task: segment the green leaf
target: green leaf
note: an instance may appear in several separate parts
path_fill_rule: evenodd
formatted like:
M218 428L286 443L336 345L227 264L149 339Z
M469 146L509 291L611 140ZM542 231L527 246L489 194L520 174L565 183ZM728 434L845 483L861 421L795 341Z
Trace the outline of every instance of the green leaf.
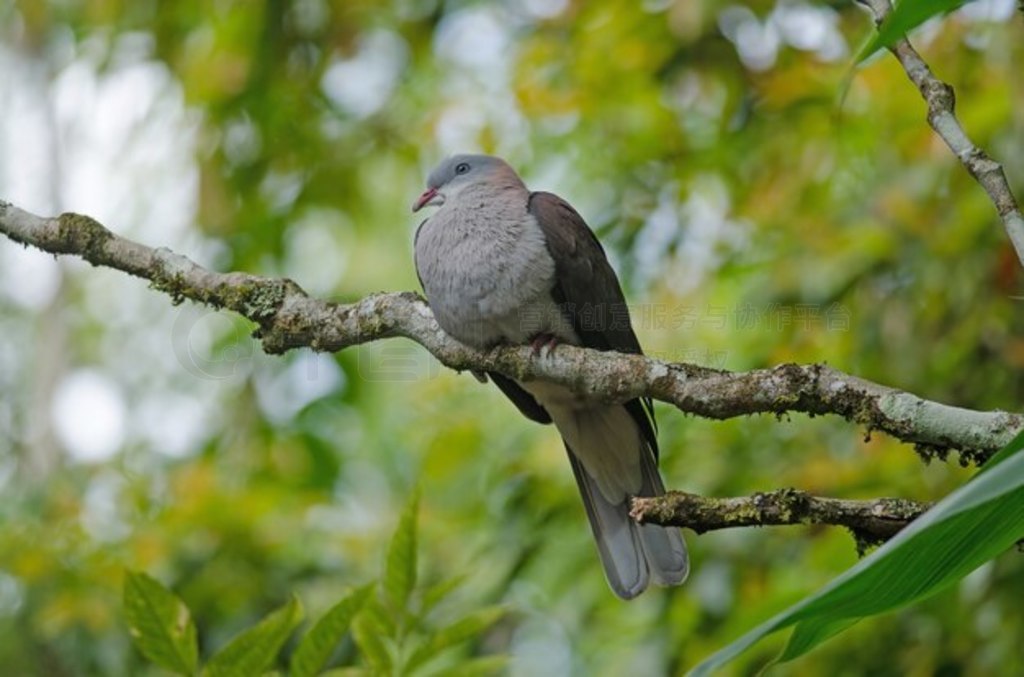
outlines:
M877 31L861 49L855 59L855 63L861 63L879 50L889 47L906 34L932 17L951 12L972 0L901 0L880 25Z
M465 661L449 669L436 673L438 677L477 677L500 674L506 674L509 660L508 656L484 656Z
M384 622L383 611L375 600L365 605L352 624L352 631L355 642L366 661L375 673L385 673L390 672L392 665L392 658L384 640L390 635L387 624Z
M198 661L198 651L196 627L184 602L153 578L144 573L128 571L126 575L123 592L125 611L130 633L137 647L146 658L161 667L179 674L190 675L195 674Z
M262 673L272 662L294 629L302 619L303 612L299 600L294 597L286 605L271 613L253 627L242 632L212 658L206 667L206 673L212 677L246 677Z
M503 616L506 610L502 607L488 607L472 613L433 634L427 641L413 652L405 666L407 671L412 671L438 655L441 651L478 636Z
M417 557L416 546L416 523L418 507L418 492L416 492L403 512L396 530L389 545L383 582L384 591L395 610L404 610L416 582Z
M420 616L426 616L452 592L460 586L467 577L463 575L459 575L442 581L426 589L422 593L421 602L419 610Z
M303 677L317 675L330 656L334 649L348 630L356 614L363 606L373 589L371 584L353 591L344 597L320 618L317 622L305 635L296 649L291 659L290 670L291 677Z
M1024 452L1023 432L968 482L938 503L884 545L819 591L758 626L706 659L691 671L691 675L699 676L713 673L764 637L786 627L797 626L779 660L792 660L863 618L896 609L936 593L962 578L982 564L1005 551L1024 536ZM996 464L1000 472L990 472Z

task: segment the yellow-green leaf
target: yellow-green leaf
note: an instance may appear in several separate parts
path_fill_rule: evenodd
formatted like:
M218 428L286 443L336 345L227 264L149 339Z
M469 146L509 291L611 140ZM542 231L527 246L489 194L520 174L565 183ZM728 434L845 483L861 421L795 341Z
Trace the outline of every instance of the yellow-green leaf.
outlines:
M383 585L387 597L396 611L404 610L416 582L417 554L417 542L416 524L418 505L418 493L414 493L401 517L388 549Z
M124 603L126 616L133 641L143 655L157 665L178 674L191 675L195 673L198 661L198 652L196 628L188 609L182 601L156 580L144 573L127 571L124 586Z
M446 649L478 636L504 615L505 611L504 607L488 607L472 613L433 634L427 641L413 652L405 666L407 670L412 671Z
M493 656L484 656L471 659L451 668L436 673L437 677L485 677L491 675L506 674L509 660L508 656L495 655Z
M206 674L212 677L248 677L261 674L272 662L294 629L302 619L303 612L299 600L294 597L286 605L270 614L253 627L244 631L217 653L206 667Z
M291 658L290 673L292 677L304 677L317 675L330 656L334 649L348 630L355 616L363 606L373 589L372 584L357 589L344 597L320 618L302 639Z
M385 643L385 638L388 634L386 626L379 621L379 614L373 612L374 603L365 606L363 610L356 618L352 625L352 631L355 642L366 661L376 673L385 673L389 672L393 663L391 655Z
M877 32L863 45L854 62L861 63L879 50L889 47L906 34L932 17L950 13L971 0L900 0L879 26Z

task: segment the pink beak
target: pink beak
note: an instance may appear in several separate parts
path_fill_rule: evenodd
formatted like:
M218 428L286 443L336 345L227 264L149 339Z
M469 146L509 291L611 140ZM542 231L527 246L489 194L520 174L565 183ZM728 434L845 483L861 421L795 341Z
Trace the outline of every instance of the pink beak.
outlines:
M419 196L413 204L412 211L416 212L428 204L437 196L438 192L437 188L428 188L424 193Z

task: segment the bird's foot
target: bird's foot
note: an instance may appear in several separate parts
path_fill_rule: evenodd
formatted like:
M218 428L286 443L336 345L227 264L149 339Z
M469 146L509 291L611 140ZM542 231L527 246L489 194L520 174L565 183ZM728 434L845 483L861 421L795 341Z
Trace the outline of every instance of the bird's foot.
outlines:
M539 356L546 347L548 355L554 351L559 342L558 338L552 334L541 333L533 337L530 343L534 357Z

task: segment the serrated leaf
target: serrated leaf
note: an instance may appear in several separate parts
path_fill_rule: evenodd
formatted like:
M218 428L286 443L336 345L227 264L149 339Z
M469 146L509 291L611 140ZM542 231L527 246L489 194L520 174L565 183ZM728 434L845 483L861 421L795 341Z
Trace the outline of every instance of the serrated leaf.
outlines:
M879 50L889 47L912 30L933 17L946 14L953 11L971 0L900 0L878 28L876 32L863 46L855 59L855 63L861 63Z
M503 616L506 610L502 607L488 607L472 613L432 634L427 641L412 653L405 666L408 671L414 670L433 658L446 649L478 636Z
M352 624L352 631L354 640L362 655L375 673L389 673L392 666L392 659L385 642L385 638L388 634L378 617L372 610L374 605L372 603L366 605L363 610L356 618Z
M215 655L207 665L205 671L210 677L247 677L260 674L271 664L286 641L302 618L303 612L299 600L294 596L287 604L271 613L254 626L244 631L237 636Z
M145 657L157 665L178 674L193 675L197 671L198 651L196 627L184 602L153 578L144 573L128 571L126 575L123 594L125 611L130 633L136 646Z
M389 545L383 582L384 592L396 611L404 610L416 582L417 556L417 542L416 524L418 508L418 491L413 496L402 514L397 528Z
M290 673L292 677L303 677L317 675L349 628L355 616L367 600L373 589L372 584L357 589L344 597L322 616L304 636L291 658Z
M758 626L706 659L691 671L690 675L701 676L713 673L764 637L784 628L796 626L788 644L778 660L792 660L863 618L896 609L934 594L962 578L982 564L1005 551L1024 536L1024 435L1022 432L967 483L939 502L887 543L814 594Z

